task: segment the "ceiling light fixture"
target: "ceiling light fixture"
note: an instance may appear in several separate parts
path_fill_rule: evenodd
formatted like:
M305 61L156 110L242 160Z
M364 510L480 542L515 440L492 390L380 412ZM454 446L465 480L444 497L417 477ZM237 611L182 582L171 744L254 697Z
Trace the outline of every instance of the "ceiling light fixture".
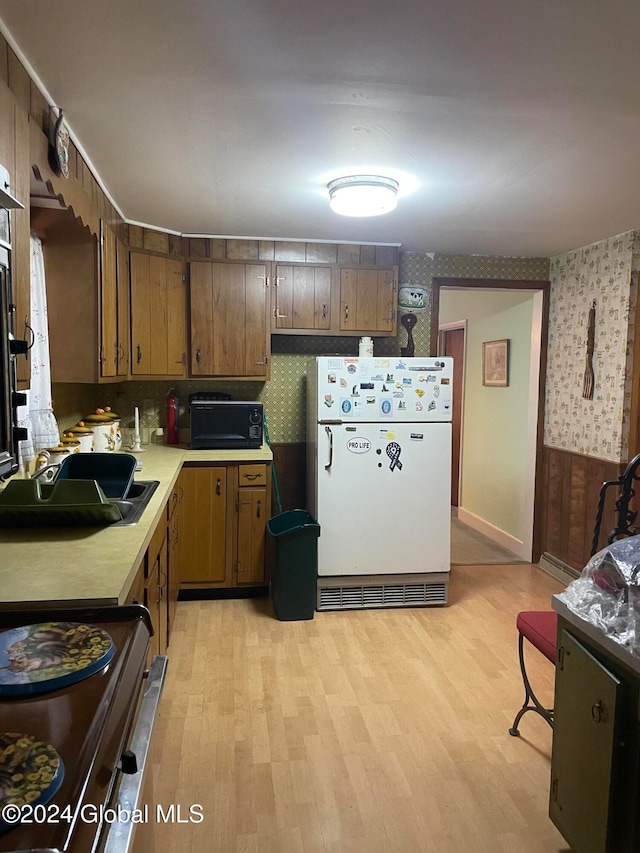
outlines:
M387 213L395 209L397 205L398 182L391 178L369 175L356 175L336 179L329 182L328 187L330 199L330 207L335 213L346 216L361 217L375 216Z

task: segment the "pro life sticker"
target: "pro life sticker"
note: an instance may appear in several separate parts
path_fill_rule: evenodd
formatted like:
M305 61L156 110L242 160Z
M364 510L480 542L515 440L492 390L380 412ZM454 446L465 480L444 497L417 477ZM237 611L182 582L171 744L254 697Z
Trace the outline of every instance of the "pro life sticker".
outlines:
M353 437L348 440L347 445L348 450L353 453L360 454L368 452L372 446L371 442L368 438L360 437Z

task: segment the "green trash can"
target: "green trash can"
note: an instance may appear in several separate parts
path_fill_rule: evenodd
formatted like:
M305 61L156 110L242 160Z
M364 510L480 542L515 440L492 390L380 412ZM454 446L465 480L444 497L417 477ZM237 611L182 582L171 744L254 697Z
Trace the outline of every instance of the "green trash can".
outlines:
M274 611L277 618L282 621L304 620L313 619L315 610L317 577L317 540L320 534L320 526L306 510L297 509L281 513L271 518L267 523L267 530L275 546L275 559L271 561L271 593Z

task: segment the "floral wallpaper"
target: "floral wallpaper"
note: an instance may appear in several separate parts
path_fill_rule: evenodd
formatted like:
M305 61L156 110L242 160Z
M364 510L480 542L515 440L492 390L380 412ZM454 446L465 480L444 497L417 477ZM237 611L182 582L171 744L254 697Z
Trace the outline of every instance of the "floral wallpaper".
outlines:
M631 231L564 254L551 259L551 283L544 440L546 445L614 462L626 462L628 445L635 309L640 263L640 233ZM586 357L587 326L589 312L594 301L596 305L595 344L593 362L595 382L592 400L585 399L582 394Z

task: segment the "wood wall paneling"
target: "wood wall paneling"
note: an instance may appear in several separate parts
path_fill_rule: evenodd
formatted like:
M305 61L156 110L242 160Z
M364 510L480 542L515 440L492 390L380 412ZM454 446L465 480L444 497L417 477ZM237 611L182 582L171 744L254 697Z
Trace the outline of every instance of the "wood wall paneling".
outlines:
M338 264L343 265L356 265L360 264L360 251L361 247L359 245L347 244L338 244Z
M338 247L337 244L327 243L306 243L306 263L316 263L337 264Z
M149 251L153 251L165 254L169 254L169 235L164 232L155 231L145 228L143 235L143 248Z
M143 249L143 228L139 226L128 224L128 239L129 247L133 249Z
M275 260L275 245L274 241L265 240L261 240L259 243L259 260L264 261L271 261Z
M298 262L304 262L306 257L306 244L301 242L287 241L275 241L275 261Z
M399 254L399 248L390 246L377 246L375 249L375 260L376 266L381 266L385 267L392 266L398 266L400 261Z
M4 83L8 86L8 45L4 37L0 33L0 81Z
M33 81L30 82L30 108L29 113L36 124L47 136L50 136L50 107L43 95Z
M188 253L190 258L195 259L204 259L208 258L208 241L203 238L188 238Z
M541 527L542 551L552 555L574 569L582 571L589 558L600 489L604 481L617 479L623 467L614 463L545 446L542 455L541 500L542 512ZM608 533L615 524L615 501L618 491L612 487L608 492L598 548L605 547Z
M228 260L258 260L259 254L259 241L255 240L242 240L230 239L226 241L226 256Z
M209 246L209 252L208 257L215 260L224 260L226 257L226 240L221 238L212 238L208 240Z
M26 70L11 48L8 46L8 83L9 87L15 96L18 103L27 114L29 113L31 97L31 80Z
M360 263L365 266L374 266L376 263L376 246L364 245L360 247Z

